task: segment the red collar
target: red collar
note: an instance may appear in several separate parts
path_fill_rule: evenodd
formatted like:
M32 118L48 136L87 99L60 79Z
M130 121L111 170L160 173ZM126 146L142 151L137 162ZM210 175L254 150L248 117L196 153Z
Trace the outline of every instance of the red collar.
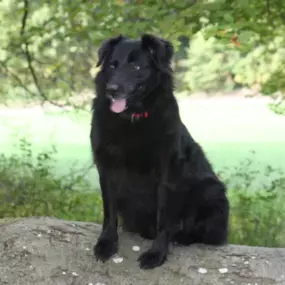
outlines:
M141 118L148 118L149 114L148 112L144 112L140 113L132 113L131 116L131 121L132 123L137 120Z

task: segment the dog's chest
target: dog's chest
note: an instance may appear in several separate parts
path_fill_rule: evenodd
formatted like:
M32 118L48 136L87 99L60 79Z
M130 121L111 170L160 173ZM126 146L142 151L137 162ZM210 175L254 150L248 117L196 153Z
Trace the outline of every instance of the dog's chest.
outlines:
M101 136L101 141L100 141L96 150L96 160L100 160L100 163L108 167L115 168L125 168L142 172L150 171L152 169L158 164L160 154L160 150L162 146L163 142L158 136L149 136L145 133L134 132L132 133L126 133L111 135L104 137Z
M109 167L114 168L124 168L132 170L132 171L147 172L154 168L158 163L158 151L157 151L149 145L140 143L141 144L131 144L126 142L125 144L117 144L113 143L99 147L96 153L97 158L100 159L100 163L102 163Z

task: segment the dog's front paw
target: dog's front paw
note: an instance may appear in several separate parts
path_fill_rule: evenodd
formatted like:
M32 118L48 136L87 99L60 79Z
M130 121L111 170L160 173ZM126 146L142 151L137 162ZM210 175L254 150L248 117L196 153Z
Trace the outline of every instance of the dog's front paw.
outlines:
M141 255L138 259L140 266L141 269L152 269L161 265L165 262L167 255L165 251L151 249L147 251L141 254Z
M94 254L97 260L102 260L100 261L105 262L109 259L114 255L116 254L118 249L118 245L117 241L109 240L111 239L101 238L103 239L99 239L97 243L94 247Z

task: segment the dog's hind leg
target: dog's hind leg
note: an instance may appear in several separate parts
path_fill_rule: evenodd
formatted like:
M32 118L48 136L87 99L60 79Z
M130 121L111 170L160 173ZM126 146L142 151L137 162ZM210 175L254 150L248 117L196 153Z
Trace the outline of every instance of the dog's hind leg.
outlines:
M225 187L222 182L216 179L205 179L201 185L203 188L203 201L204 199L203 207L199 210L198 214L198 218L196 228L196 233L198 242L214 245L221 245L227 243L228 233L228 227L229 205L226 195L226 191ZM199 216L201 216L201 220L199 220Z
M202 243L212 245L222 245L227 243L228 231L228 206L227 201L221 198L221 199L215 201L215 204L211 205L204 209L205 212L207 212L207 216L203 219L198 221L195 227L195 237L197 243Z
M208 177L197 183L192 193L195 191L195 197L197 201L197 207L195 213L190 205L189 210L184 218L183 229L174 237L174 241L178 243L178 244L187 245L194 243L201 243L213 245L221 245L227 243L228 227L228 222L229 206L228 201L225 195L225 190L224 186L220 181L213 177Z

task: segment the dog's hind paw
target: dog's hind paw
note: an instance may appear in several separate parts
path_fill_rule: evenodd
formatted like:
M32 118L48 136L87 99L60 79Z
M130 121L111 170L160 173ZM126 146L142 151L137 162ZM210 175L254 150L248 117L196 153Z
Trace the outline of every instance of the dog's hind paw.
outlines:
M165 252L157 250L151 249L147 251L141 254L141 255L138 259L140 266L141 269L152 269L156 267L160 266L165 262L167 255Z
M109 239L107 239L101 238L103 239L99 239L97 243L94 247L94 254L97 260L102 260L100 261L105 262L118 252L118 245L117 241L113 241Z

